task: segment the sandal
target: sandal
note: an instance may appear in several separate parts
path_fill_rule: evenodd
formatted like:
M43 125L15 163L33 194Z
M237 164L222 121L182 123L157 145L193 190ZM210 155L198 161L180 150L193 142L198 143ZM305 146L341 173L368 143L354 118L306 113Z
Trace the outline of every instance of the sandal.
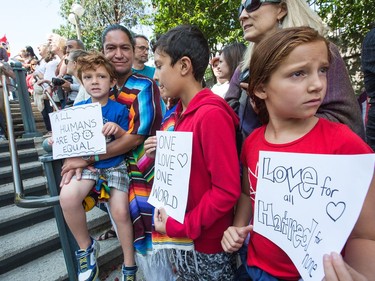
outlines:
M117 238L117 234L116 233L113 229L110 229L100 235L97 240L100 241L101 241L113 238Z

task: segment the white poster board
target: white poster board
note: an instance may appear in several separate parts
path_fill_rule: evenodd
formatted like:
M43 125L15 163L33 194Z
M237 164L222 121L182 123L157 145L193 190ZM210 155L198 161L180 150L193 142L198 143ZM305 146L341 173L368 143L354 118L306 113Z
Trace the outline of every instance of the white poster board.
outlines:
M156 131L157 142L153 188L147 202L157 208L164 207L168 215L183 224L186 210L187 201L191 168L192 142L192 132Z
M323 262L323 254L329 254L333 251L340 253L359 216L361 208L374 172L375 154L353 155L325 155L269 152L260 151L259 169L255 201L254 220L254 230L272 241L287 253L300 273L304 281L313 280L322 280L324 275Z
M104 135L102 134L103 122L101 106L98 102L90 104L75 106L71 107L55 112L49 114L52 128L53 144L53 159L57 159L80 156L100 154L106 153L106 143Z

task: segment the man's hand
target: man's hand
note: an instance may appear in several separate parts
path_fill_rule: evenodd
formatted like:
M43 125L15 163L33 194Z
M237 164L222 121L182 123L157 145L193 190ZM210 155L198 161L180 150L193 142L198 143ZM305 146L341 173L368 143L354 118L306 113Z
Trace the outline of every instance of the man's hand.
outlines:
M69 158L65 159L64 163L62 167L61 175L63 176L66 173L73 169L80 168L86 168L90 163L80 157L71 157L73 158Z
M224 233L221 242L222 247L225 252L232 253L238 251L242 246L249 232L253 229L253 228L252 224L247 226L241 227L230 226Z
M69 171L62 175L62 178L60 183L60 187L64 187L62 186L69 184L73 176L75 175L77 180L80 180L82 175L82 168L78 168Z
M85 160L80 157L71 157L73 158L69 158L65 159L64 164L63 164L61 173L62 179L60 185L61 188L64 184L68 184L73 176L75 175L78 181L79 179L80 181L83 168L87 168L91 170L95 171L95 167L89 166L90 164Z

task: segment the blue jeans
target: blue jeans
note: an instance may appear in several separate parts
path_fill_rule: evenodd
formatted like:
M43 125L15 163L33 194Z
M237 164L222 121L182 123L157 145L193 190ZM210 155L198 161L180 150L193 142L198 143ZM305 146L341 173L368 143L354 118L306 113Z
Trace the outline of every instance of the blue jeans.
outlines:
M246 269L247 265L247 245L245 244L239 249L238 253L240 257L241 263L241 264L237 269L236 273L235 274L234 281L251 281L251 279Z
M280 280L275 277L274 277L261 269L260 268L246 265L246 270L252 281L278 281Z

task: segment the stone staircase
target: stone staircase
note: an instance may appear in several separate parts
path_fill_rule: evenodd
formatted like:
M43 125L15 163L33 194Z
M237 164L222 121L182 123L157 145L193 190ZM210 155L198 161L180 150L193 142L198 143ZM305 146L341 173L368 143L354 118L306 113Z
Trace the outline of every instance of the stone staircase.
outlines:
M25 131L22 118L22 113L18 102L14 101L10 101L11 111L12 113L13 125L15 136L15 138L21 138ZM31 101L33 115L34 115L35 122L37 131L42 133L43 134L47 133L45 126L42 115L34 104Z
M14 203L14 195L13 178L8 143L3 141L0 145L0 280L4 281L31 280L47 281L62 280L68 280L68 275L60 242L59 235L52 207L29 209L17 207ZM42 164L39 160L39 156L45 153L41 147L42 138L22 139L23 129L21 114L16 103L12 101L11 106L18 156L25 195L32 196L46 195L48 192L47 183ZM107 271L122 260L122 252L117 238L100 242L101 246L99 262L101 272ZM97 207L86 214L91 236L96 237L102 232L110 227L109 215ZM34 111L37 127L40 132L45 132L43 121L39 112Z

